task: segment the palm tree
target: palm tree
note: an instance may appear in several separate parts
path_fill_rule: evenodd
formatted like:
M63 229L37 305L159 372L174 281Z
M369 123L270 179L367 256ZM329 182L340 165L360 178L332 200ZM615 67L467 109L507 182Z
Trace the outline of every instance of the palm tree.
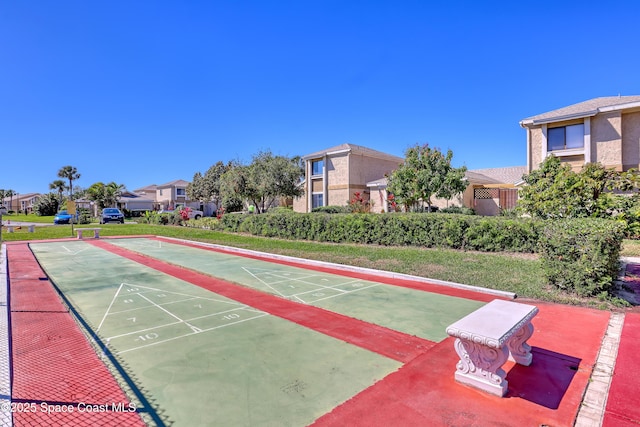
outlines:
M125 185L116 184L115 182L111 182L105 186L104 200L105 206L116 206L116 205L122 194L125 189Z
M9 189L4 191L4 198L9 197L10 199L9 210L13 210L12 201L14 195L16 195L16 194L13 190Z
M53 182L49 184L49 189L52 190L57 191L59 200L59 205L62 205L63 192L67 187L66 183L62 180L54 180Z
M77 168L72 166L63 166L58 172L58 177L68 179L69 183L68 190L69 188L69 198L71 199L73 192L73 181L79 179L81 175L77 172Z

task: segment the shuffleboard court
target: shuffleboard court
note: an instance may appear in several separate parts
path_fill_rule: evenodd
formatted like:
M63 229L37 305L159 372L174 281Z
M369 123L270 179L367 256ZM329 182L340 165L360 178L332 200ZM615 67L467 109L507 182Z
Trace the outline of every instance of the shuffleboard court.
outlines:
M318 307L436 342L446 339L446 327L484 304L479 301L405 288L372 281L332 274L224 253L146 238L110 239L109 244L137 252L156 259L182 266L293 301Z
M402 363L280 318L114 254L82 241L31 243L31 249L52 282L76 312L98 337L95 346L98 352L112 354L169 425L306 425L399 368Z

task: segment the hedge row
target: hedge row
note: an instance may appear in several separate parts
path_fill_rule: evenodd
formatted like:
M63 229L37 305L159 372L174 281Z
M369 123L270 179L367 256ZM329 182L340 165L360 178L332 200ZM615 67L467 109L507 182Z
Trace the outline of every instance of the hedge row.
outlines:
M279 212L273 214L251 215L230 214L223 216L218 226L224 230L234 232L246 232L259 236L327 242L450 248L491 252L502 251L540 253L544 273L549 283L560 288L583 296L594 295L610 289L619 269L618 259L625 228L614 221L593 219L579 219L556 221L545 221L519 218L481 217L468 215L399 213L375 215L371 214L334 214L314 213L306 214Z
M246 232L256 235L289 239L301 239L326 242L374 244L400 246L440 247L485 251L535 252L541 225L538 221L497 217L484 217L450 214L435 214L399 213L384 215L350 214L326 214L318 213L304 214L280 212L276 214L250 215L225 215L220 223L223 230L235 232Z

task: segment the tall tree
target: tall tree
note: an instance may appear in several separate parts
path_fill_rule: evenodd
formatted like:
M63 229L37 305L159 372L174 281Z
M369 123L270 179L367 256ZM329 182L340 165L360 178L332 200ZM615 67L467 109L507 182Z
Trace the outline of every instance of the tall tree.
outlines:
M301 195L304 190L298 185L304 174L304 168L300 157L275 156L269 150L254 155L251 164L246 166L236 165L222 175L221 180L221 191L224 207L232 202L236 204L238 199L245 201L255 206L258 212L264 212L280 197L295 197Z
M248 186L247 166L236 165L223 174L220 179L221 205L225 212L232 212L240 210L244 207L244 200L248 198L247 195L249 193Z
M431 211L432 201L433 196L448 199L463 191L467 185L463 178L467 168L464 166L457 169L450 164L454 153L449 149L445 155L438 148L432 148L426 144L410 147L405 153L405 162L388 177L388 191L393 194L396 200L404 205L406 210L417 205L421 201L427 204L427 210Z
M295 157L275 156L269 151L262 151L255 155L252 162L249 166L247 172L247 190L246 197L251 200L256 207L261 212L265 212L279 197L295 197L301 195L304 190L298 185L304 173L304 168L300 157Z
M17 194L14 190L10 189L4 191L4 198L10 197L9 207L9 210L13 210L13 196Z
M113 182L106 184L98 182L91 185L87 190L87 198L95 202L100 210L109 207L115 206L125 188L124 185L120 185Z
M207 170L204 176L199 172L195 173L192 181L187 188L187 194L191 200L197 200L203 202L214 202L217 208L220 206L221 198L221 176L237 164L236 162L229 162L225 164L219 160Z
M63 195L64 191L67 187L66 183L62 180L54 180L53 182L49 184L49 189L52 190L56 191L58 194L58 201L59 205L63 205L62 204Z
M69 184L68 186L70 199L72 198L73 192L73 181L78 179L82 176L78 172L76 167L70 166L63 166L58 172L58 177L68 180Z

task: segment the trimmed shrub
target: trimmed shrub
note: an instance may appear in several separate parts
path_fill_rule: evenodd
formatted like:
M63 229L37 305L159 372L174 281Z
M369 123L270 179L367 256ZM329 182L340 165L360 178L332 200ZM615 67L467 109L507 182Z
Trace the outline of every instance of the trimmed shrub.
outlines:
M541 232L538 245L544 273L550 284L581 296L594 296L604 292L609 292L619 270L619 254L625 229L624 225L613 221L602 219L574 219L572 220L559 220L546 222Z
M476 213L474 209L462 206L451 206L449 207L443 208L438 211L440 213L451 213L456 214L471 215L475 215Z
M499 217L478 217L474 220L469 221L469 226L466 232L466 249L494 252L509 250L515 252L536 252L539 236L540 228L542 222L529 219L514 219Z
M324 213L333 214L346 213L350 213L352 212L351 207L347 206L321 206L323 207L319 207L313 208L312 213Z

